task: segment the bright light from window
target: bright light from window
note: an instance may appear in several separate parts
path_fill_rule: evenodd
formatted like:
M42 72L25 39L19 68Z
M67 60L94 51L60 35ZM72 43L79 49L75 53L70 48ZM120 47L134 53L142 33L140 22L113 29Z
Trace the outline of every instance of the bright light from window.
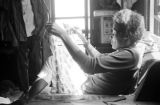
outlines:
M84 0L55 0L55 14L56 20L54 21L62 27L64 26L64 24L69 26L70 27L77 27L81 30L84 30L85 28L85 7ZM61 40L57 40L56 43L59 43L56 45L60 45L62 46L57 46L58 58L60 63L59 67L61 70L62 74L64 74L62 78L65 78L66 72L68 74L70 81L68 82L71 82L74 88L73 90L77 90L76 93L74 92L75 95L81 95L82 93L81 86L83 82L87 79L86 76L77 63L73 60L71 56L63 44L60 43L62 43ZM80 39L79 38L76 34L70 34L71 39L76 43L81 50L85 52L85 50ZM66 79L65 79L61 82L63 83L67 83ZM66 18L64 17L68 17L69 18ZM71 86L66 85L69 87Z
M84 0L55 0L55 5L56 3L55 8L55 17L69 17L80 16L84 16Z

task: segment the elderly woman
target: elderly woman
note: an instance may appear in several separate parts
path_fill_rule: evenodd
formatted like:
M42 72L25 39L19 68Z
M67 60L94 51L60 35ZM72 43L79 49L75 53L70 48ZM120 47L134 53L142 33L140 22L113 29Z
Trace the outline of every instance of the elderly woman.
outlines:
M114 15L113 20L113 34L111 42L112 46L112 48L116 50L112 53L108 53L102 54L99 52L90 44L83 38L84 44L86 49L89 53L91 56L86 55L84 52L82 52L70 38L67 34L67 32L65 31L55 23L53 24L48 24L46 27L47 31L51 34L55 35L61 38L69 52L73 58L80 66L84 72L88 74L88 78L86 82L82 85L82 89L84 93L89 94L115 95L126 94L128 94L134 91L134 88L137 81L137 72L141 66L144 49L145 47L141 46L141 44L137 44L143 35L145 29L144 26L144 21L143 17L139 14L128 9L124 9L119 11ZM43 90L51 80L51 75L53 71L52 68L51 64L52 57L53 56L49 57L38 76L38 78L34 83L29 91L29 92L19 101L23 103L27 101L28 101Z
M112 48L117 50L113 52L108 54L102 54L93 48L90 44L86 45L87 50L91 52L93 56L92 57L88 56L79 49L72 41L64 30L55 23L53 24L48 24L46 27L48 31L48 32L61 38L71 55L76 62L80 65L84 72L89 74L88 79L83 85L82 88L84 92L84 93L91 94L104 94L111 95L128 94L133 90L137 79L135 73L136 75L136 71L140 68L140 64L142 59L143 53L138 50L136 46L137 42L140 40L143 35L145 29L144 26L144 21L143 17L139 14L132 11L128 9L123 9L116 13L113 18L113 34L111 42Z

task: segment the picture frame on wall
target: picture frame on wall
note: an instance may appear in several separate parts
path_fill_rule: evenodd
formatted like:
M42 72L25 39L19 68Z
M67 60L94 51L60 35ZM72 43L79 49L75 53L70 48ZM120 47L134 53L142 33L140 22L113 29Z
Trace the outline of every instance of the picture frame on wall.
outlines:
M100 38L100 43L103 44L110 43L111 41L111 36L113 33L112 34L113 21L112 16L104 16L106 17L101 17L101 21L100 19L101 23L100 21L101 25L101 29L100 27L101 31Z
M99 40L100 44L109 44L111 41L111 37L113 33L112 34L113 20L113 16L116 11L112 10L95 10L94 13L94 17L101 19L100 20L100 39L99 37L100 41Z

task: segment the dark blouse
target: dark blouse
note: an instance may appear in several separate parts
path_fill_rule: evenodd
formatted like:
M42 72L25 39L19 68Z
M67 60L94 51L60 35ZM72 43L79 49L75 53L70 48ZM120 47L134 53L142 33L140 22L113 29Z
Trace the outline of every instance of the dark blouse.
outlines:
M90 74L87 81L83 84L83 88L84 92L91 94L105 94L112 95L125 94L129 94L134 88L136 81L137 78L133 76L138 69L137 65L138 65L139 56L137 52L132 48L130 49L124 49L118 50L112 53L106 54L102 54L99 56L95 58L89 57L82 53L83 52L78 52L78 57L74 59L79 63L79 64L84 71L85 72L89 74Z

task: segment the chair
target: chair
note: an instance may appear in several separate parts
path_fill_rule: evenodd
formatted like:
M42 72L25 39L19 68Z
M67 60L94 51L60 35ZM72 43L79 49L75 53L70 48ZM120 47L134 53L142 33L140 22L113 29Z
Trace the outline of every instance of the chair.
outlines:
M137 85L138 86L134 94L135 95L134 100L137 101L143 101L156 102L160 102L160 60L151 59L153 60L148 60L150 61L146 62L145 66L142 70L140 74L140 78Z

